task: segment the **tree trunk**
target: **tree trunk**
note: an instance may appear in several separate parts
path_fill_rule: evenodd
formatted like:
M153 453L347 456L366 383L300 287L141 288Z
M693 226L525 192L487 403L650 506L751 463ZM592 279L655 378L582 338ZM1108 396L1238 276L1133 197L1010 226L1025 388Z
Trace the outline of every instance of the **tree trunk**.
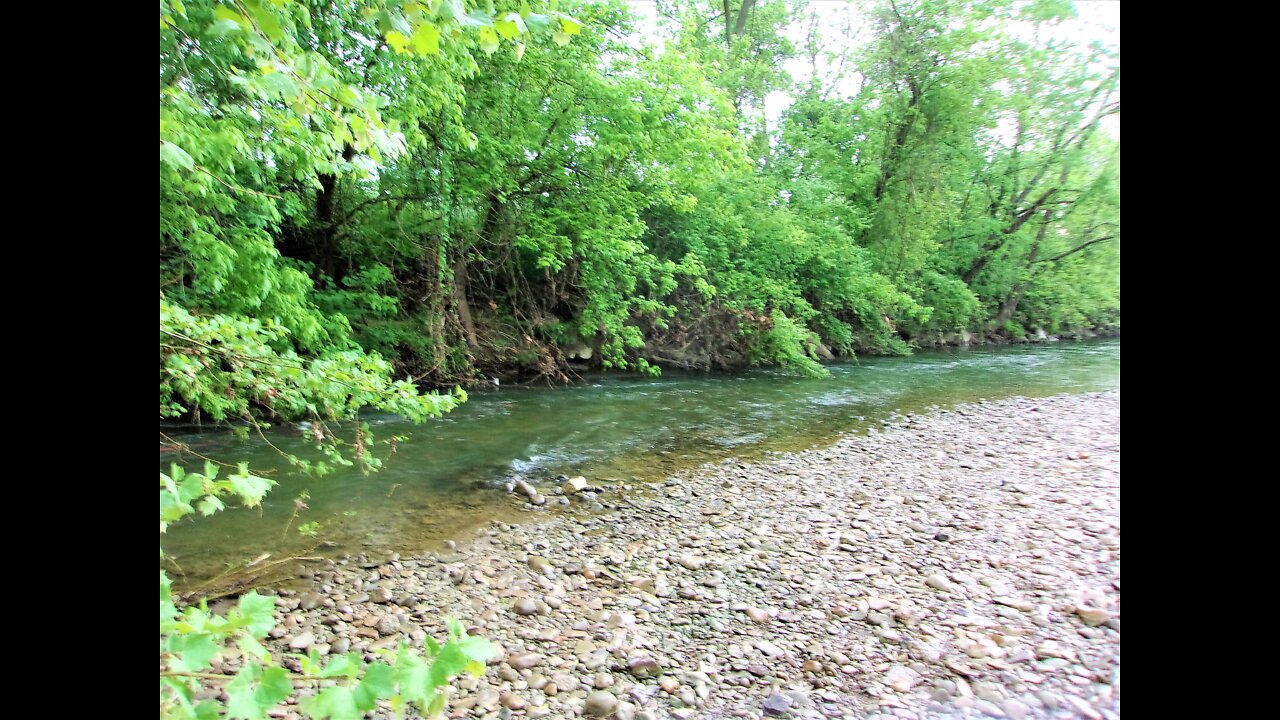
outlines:
M1034 275L1034 267L1053 215L1052 209L1043 210L1041 225L1026 261L1028 275L1014 287L1002 303L994 322L996 328L1003 327L1013 316L1028 286Z
M757 0L745 0L739 10L733 33L735 35L741 35L745 33L749 13L752 8L756 4Z
M336 214L338 187L338 176L334 174L323 174L318 177L321 187L316 196L316 228L314 233L312 261L314 265L313 278L318 281L321 275L332 278L335 282L340 279L337 266L338 244ZM350 145L345 145L342 155L343 160L348 162L354 157L355 149Z
M464 330L469 348L474 348L478 346L478 341L467 298L467 269L465 256L459 256L454 265L453 272L453 297L460 321Z

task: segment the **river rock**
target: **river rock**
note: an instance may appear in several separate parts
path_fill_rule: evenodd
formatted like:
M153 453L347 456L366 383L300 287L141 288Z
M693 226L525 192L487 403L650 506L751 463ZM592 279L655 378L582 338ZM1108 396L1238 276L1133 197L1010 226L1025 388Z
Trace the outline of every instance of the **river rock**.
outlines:
M1011 597L995 597L993 602L1024 612L1031 612L1035 608L1034 604L1028 601Z
M616 696L611 693L604 691L597 691L588 695L583 706L585 712L588 716L595 717L606 717L614 713L618 706L618 700Z
M331 642L331 654L393 647L401 638L377 633L396 622L416 645L441 632L440 616L465 617L470 632L520 652L496 658L483 679L457 679L453 715L498 720L539 717L594 718L841 717L913 720L950 717L1119 717L1119 642L1118 399L1110 394L980 403L891 421L878 434L841 436L829 447L685 469L670 454L654 456L678 475L653 487L638 482L626 491L643 510L620 504L608 515L543 513L526 525L494 523L451 552L387 561L375 553L315 567L316 588L276 596L279 638L263 641L276 654L310 631L315 651ZM231 654L215 658L213 672L231 677L243 661ZM789 693L805 685L813 690L813 711ZM568 478L558 479L566 496L588 497L589 488L568 493ZM1007 493L999 479L1016 482L1023 493ZM1089 623L1091 610L1111 617L1097 626ZM940 531L954 537L949 543L930 541ZM1066 451L1091 458L1067 464ZM397 597L379 605L381 587Z
M1078 606L1075 610L1076 614L1079 615L1086 625L1093 626L1098 626L1106 623L1113 617L1107 610L1084 606Z
M937 590L944 592L955 592L955 587L944 575L938 574L932 574L926 578L926 585Z
M303 632L290 640L288 644L290 649L298 651L305 651L314 644L316 639L314 634L310 632Z
M767 656L771 658L779 657L786 654L784 650L771 642L764 640L759 640L754 643L755 647Z
M542 664L545 660L545 656L535 653L523 653L510 656L507 661L508 665L517 670L525 670Z
M627 667L629 672L634 676L641 678L655 677L663 672L661 665L652 656L641 654L628 658Z
M793 703L792 699L788 695L776 692L769 695L763 702L762 707L766 714L776 716L785 714L789 711Z

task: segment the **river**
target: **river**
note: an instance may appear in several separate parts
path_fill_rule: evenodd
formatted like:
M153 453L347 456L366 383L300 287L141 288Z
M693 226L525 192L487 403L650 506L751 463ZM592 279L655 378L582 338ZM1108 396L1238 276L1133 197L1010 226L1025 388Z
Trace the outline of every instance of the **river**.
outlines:
M502 486L514 478L549 481L559 474L637 482L662 479L682 469L731 456L746 458L828 444L842 433L863 431L893 414L1018 395L1033 397L1119 388L1120 340L1094 340L920 352L907 358L869 358L830 366L830 377L811 380L772 370L706 375L667 372L662 378L589 376L580 385L552 388L512 388L472 393L469 402L442 418L417 427L389 414L367 417L377 438L404 435L382 471L366 477L355 471L341 471L320 479L297 475L265 442L236 440L228 430L183 433L178 438L199 453L221 459L245 460L279 482L260 509L231 509L208 518L184 520L171 528L162 541L176 585L189 587L258 556L415 553L439 548L446 539L460 539L493 520L515 522L532 517ZM307 432L286 426L267 433L272 444L293 452L307 452ZM171 451L160 453L162 471L176 460L197 468L203 461ZM295 498L305 491L307 508L295 516ZM302 535L297 528L315 522L313 535Z

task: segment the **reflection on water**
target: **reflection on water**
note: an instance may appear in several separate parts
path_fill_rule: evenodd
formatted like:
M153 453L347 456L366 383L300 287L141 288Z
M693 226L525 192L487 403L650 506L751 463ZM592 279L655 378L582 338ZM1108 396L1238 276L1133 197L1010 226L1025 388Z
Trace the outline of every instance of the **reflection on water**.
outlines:
M660 379L592 376L586 383L566 388L510 389L471 395L471 401L443 418L418 427L389 415L368 418L378 438L405 435L381 472L365 477L353 471L318 479L294 474L264 442L235 440L227 430L182 436L196 452L221 459L246 460L280 483L258 510L229 510L207 519L185 521L170 529L163 544L188 584L260 555L414 552L438 548L444 539L457 538L494 519L512 522L526 516L500 486L514 476L536 480L562 473L631 480L657 479L684 467L733 455L745 458L829 442L840 433L867 427L895 411L909 412L985 398L1092 391L1119 387L1120 342L1110 340L925 352L908 358L873 358L832 366L830 378L798 378L771 369L724 376L669 372ZM268 435L276 446L305 455L308 435L299 428L281 428ZM297 526L313 521L321 524L315 537L299 535ZM305 491L307 509L294 518L295 498ZM161 452L161 467L166 469L177 453ZM202 461L184 456L195 467Z

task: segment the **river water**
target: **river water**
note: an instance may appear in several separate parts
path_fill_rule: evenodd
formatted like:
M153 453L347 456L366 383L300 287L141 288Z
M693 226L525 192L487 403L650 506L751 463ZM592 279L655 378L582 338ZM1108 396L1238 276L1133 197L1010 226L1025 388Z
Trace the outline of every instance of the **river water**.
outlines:
M533 517L502 485L517 477L550 483L558 473L632 482L656 481L685 468L731 456L746 459L830 443L842 433L863 431L896 412L917 412L974 400L1114 389L1120 385L1120 340L1098 340L921 352L906 358L872 358L830 366L829 378L801 378L770 370L714 375L667 373L661 378L593 376L577 386L552 388L513 388L471 393L471 400L443 418L418 427L391 415L368 416L376 438L406 435L380 472L366 477L352 470L317 479L294 474L266 442L236 440L225 430L181 434L180 439L198 453L220 459L246 461L279 483L259 509L231 509L207 518L183 520L165 534L166 567L178 587L189 587L268 552L273 556L412 553L440 549L446 539L460 539L493 520L515 522ZM272 444L292 452L307 453L307 432L290 426L267 433ZM188 453L161 452L161 469L176 461L195 468L204 463ZM305 491L307 508L295 516L295 498ZM297 532L306 523L318 523L312 536Z

